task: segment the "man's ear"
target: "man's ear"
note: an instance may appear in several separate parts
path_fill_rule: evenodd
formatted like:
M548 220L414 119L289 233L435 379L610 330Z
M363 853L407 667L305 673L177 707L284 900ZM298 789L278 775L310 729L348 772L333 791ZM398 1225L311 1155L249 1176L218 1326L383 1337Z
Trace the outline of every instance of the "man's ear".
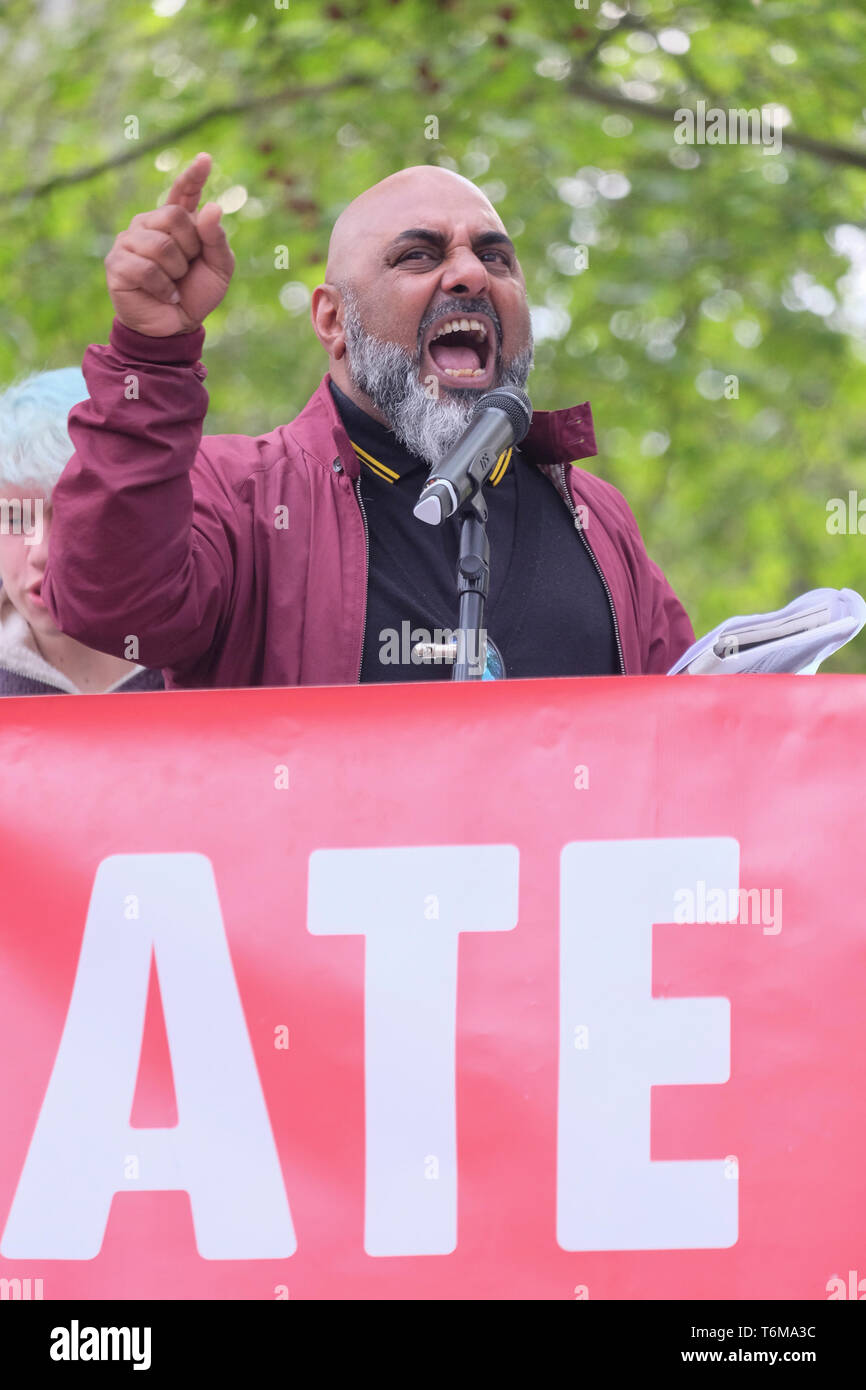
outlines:
M314 331L331 359L339 361L346 353L346 338L343 326L343 299L337 287L326 283L316 288L313 293L311 304L311 317Z

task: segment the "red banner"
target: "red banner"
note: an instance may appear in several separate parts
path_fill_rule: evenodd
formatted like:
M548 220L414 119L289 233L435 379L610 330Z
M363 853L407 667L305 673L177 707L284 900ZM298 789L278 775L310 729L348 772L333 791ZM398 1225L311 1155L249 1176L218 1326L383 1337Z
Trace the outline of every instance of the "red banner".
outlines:
M0 706L2 891L0 903L0 1298L828 1299L866 1296L866 1053L862 1038L866 946L863 717L866 677L581 680L10 699Z

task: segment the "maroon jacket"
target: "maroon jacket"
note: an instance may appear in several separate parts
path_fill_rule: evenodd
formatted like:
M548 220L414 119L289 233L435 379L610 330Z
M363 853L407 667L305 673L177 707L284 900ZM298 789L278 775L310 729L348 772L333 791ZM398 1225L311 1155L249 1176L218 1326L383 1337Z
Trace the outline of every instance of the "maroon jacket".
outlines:
M353 683L359 681L365 620L367 555L365 521L357 499L359 464L333 402L326 377L296 419L257 438L238 435L201 437L208 401L201 355L205 330L164 338L143 336L114 320L109 346L90 346L82 362L90 398L72 409L68 427L76 451L54 489L50 557L41 591L60 629L96 649L124 654L130 635L139 638L137 659L143 666L164 668L168 688ZM609 592L625 674L664 673L694 640L690 621L658 566L651 562L626 501L611 485L570 463L596 453L590 408L585 404L566 410L536 413L522 450L553 481L572 511ZM569 603L570 595L558 593L550 601Z

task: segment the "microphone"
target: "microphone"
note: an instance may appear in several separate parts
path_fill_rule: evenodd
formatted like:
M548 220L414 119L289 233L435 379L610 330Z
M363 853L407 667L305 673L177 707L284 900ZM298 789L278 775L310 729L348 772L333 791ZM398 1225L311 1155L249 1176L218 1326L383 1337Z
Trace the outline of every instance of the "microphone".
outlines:
M512 445L520 443L528 432L532 417L532 407L528 396L518 388L490 390L479 398L469 424L461 438L430 474L414 509L417 518L431 525L439 525L452 515L483 486L503 451Z

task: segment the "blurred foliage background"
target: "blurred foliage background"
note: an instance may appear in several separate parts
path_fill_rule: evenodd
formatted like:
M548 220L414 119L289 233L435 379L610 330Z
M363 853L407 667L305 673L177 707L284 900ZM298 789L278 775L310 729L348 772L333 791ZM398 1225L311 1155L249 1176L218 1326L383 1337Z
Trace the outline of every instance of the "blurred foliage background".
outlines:
M731 614L776 608L807 588L828 585L866 590L866 232L866 115L863 84L866 20L861 0L829 6L809 0L515 0L338 0L13 0L0 6L0 172L0 385L27 371L78 363L88 342L106 342L111 314L101 261L130 216L160 203L180 166L203 148L216 163L206 194L221 201L238 267L227 299L207 323L208 432L263 433L299 411L326 365L308 320L310 289L323 278L330 224L361 189L405 164L437 162L471 177L490 195L516 240L530 291L538 353L529 388L538 409L591 400L600 444L593 469L625 491L648 543L702 632ZM714 108L768 109L783 137L780 153L756 144L677 144L673 112L701 101ZM863 506L862 533L829 534L828 501L854 493ZM863 634L824 669L866 671ZM288 248L288 268L276 268L280 246Z

